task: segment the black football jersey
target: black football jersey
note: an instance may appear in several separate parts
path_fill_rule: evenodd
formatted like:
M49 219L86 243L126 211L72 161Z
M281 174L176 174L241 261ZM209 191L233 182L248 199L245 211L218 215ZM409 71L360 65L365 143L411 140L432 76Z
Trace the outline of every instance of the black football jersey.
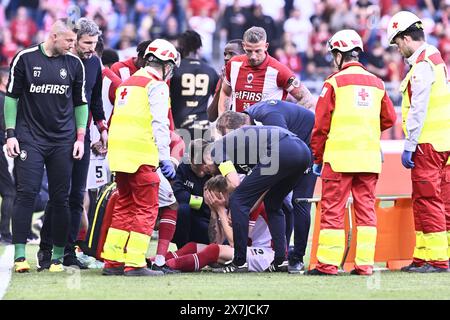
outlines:
M87 103L85 92L85 74L83 64L78 57L70 53L54 57L49 57L44 54L41 44L24 49L17 54L12 61L6 96L18 99L18 105L16 125L16 135L19 141L47 145L66 144L73 143L76 139L76 129L74 113L74 107L83 105Z
M209 97L213 95L219 78L217 73L214 69L204 62L196 59L185 58L181 60L180 67L176 69L170 83L170 91L172 112L176 128L187 127L185 124L193 124L189 119L196 121L207 120L207 110Z

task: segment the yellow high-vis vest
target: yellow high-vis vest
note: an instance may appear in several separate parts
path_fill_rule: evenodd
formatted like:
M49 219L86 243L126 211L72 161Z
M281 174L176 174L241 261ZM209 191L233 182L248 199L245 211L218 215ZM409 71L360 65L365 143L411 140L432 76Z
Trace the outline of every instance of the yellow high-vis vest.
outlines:
M357 172L380 173L381 169L380 119L381 103L386 91L382 81L358 64L350 66L333 75L326 81L333 87L335 94L335 108L332 115L331 125L325 147L323 161L328 162L335 172Z
M148 92L149 88L156 80L144 69L140 69L122 84L117 88L114 110L109 130L108 149L109 168L113 171L132 173L136 172L141 165L149 165L157 167L159 163L158 149L153 134L152 123L153 117L150 111L150 103L148 97Z
M411 86L410 81L418 63L422 61L427 61L431 66L434 72L435 80L431 87L430 97L429 99L425 121L419 138L418 143L431 143L437 152L450 151L450 85L447 79L448 76L445 64L439 51L434 46L428 46L422 53L416 61L402 82L400 88L402 95L402 124L405 135L407 136L406 126L406 122L411 105Z

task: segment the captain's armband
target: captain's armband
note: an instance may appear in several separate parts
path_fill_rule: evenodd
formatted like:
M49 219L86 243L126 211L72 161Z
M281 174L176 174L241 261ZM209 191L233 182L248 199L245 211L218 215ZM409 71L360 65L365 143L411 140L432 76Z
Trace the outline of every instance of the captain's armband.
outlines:
M236 172L236 170L233 163L230 161L225 161L219 165L219 170L221 174L225 177L230 173L232 172Z

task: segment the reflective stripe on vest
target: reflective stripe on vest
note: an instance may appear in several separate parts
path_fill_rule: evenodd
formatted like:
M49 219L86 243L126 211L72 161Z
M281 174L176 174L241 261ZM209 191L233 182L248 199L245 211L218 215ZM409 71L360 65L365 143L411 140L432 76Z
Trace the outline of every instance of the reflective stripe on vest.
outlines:
M435 77L435 81L432 85L427 110L425 121L419 138L418 143L428 143L432 144L435 150L440 152L450 150L450 85L447 79L447 71L445 65L439 52L434 46L428 46L410 70L401 84L400 89L402 93L402 124L405 135L407 136L406 125L407 118L411 105L410 81L418 63L421 61L427 61L432 67Z
M351 66L334 75L326 81L333 86L336 98L335 107L332 116L330 131L327 139L324 154L324 162L329 162L334 172L362 172L381 173L380 116L381 102L385 93L384 84L380 79L359 66Z
M148 92L149 88L156 80L144 69L140 69L117 89L114 113L112 117L109 131L108 150L108 156L110 168L113 171L132 173L136 172L141 165L149 165L157 167L159 162L158 150L155 141L152 128L152 123L153 117L150 111L150 103L148 97Z

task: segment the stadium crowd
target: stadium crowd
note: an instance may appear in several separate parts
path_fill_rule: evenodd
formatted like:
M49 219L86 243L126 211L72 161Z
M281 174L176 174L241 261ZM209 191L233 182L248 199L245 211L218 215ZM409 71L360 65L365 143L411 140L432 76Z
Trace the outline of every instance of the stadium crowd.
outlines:
M9 78L3 76L2 89L6 156L14 159L14 176L9 175L7 159L1 159L9 190L14 183L15 192L2 192L2 197L8 197L7 206L2 204L2 239L15 244L14 272L30 272L25 248L30 231L30 224L45 167L48 176L49 194L37 257L38 271L63 272L63 265L84 268L82 243L96 241L103 250L94 257L104 260L102 275L151 276L190 271L220 264L217 272L229 273L255 271L302 273L310 225L311 202L317 177L322 176L321 223L318 253L319 264L306 275L336 275L344 253L343 209L351 191L354 200L358 234L354 275L372 275L376 241L375 188L381 168L380 146L381 132L396 125L400 103L405 143L401 164L411 171L416 232L414 259L403 271L425 273L448 272L450 233L450 216L440 190L450 190L446 174L450 148L448 140L450 113L447 70L450 64L450 1L338 1L210 0L181 2L163 0L105 1L2 1L0 5L0 62ZM146 257L153 230L160 230L155 257ZM110 211L97 216L102 201L110 201ZM178 251L169 252L169 242L177 243ZM12 239L6 219L12 218ZM294 246L288 248L294 233Z
M8 65L17 51L32 44L41 42L44 38L53 22L68 13L93 19L99 26L105 38L105 45L118 51L120 60L130 57L134 54L136 45L143 40L161 38L174 40L178 34L189 28L198 32L202 37L203 42L202 55L207 61L218 60L224 45L229 40L241 38L244 31L251 26L260 26L266 30L270 44L269 52L299 75L302 80L322 81L331 71L331 59L326 53L325 44L332 34L341 29L349 28L357 30L363 39L365 52L361 59L369 70L387 82L399 82L405 73L401 57L395 49L387 47L385 32L390 16L403 9L413 10L424 22L425 30L428 35L427 41L439 49L447 65L450 66L450 2L446 0L427 1L423 0L281 0L274 1L260 0L158 0L85 0L81 1L59 0L35 0L31 1L11 0L0 2L0 65Z

